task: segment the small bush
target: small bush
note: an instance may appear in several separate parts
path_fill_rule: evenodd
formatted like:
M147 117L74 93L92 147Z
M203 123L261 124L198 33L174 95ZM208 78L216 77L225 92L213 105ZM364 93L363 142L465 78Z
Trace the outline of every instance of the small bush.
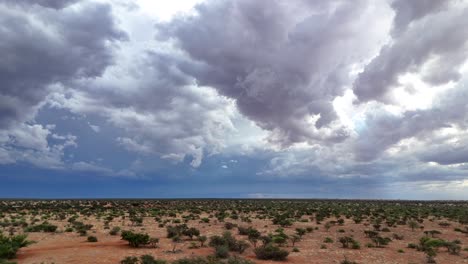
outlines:
M357 262L353 261L351 261L345 258L345 260L341 261L340 264L359 264Z
M283 250L276 246L270 244L263 247L255 248L254 252L257 258L263 260L285 260L289 254L290 253L285 250Z
M232 229L237 225L230 222L226 222L224 225L224 226L227 230L231 230Z
M113 227L109 233L110 235L114 236L118 235L118 234L120 231L120 227Z
M87 238L87 242L98 242L98 241L97 237L93 236L88 236Z
M142 245L144 245L149 244L150 238L148 234L135 233L131 231L122 231L122 232L121 236L123 240L127 241L131 247L135 247L136 248Z
M142 255L140 258L140 263L143 264L165 264L168 263L164 260L158 260L153 257L154 256L148 255Z
M42 224L30 226L25 229L25 232L45 232L52 233L56 231L58 227L47 222L43 222Z
M120 264L167 264L167 261L163 260L159 260L150 255L143 255L138 259L137 257L133 256L128 256L122 260L121 259Z
M223 259L228 257L229 255L229 249L228 247L223 245L224 246L219 246L215 247L215 255L217 258L221 258Z
M410 243L406 246L409 248L413 249L417 249L418 247L418 245L414 243Z
M133 256L129 256L125 257L122 261L121 259L120 264L138 264L138 258Z
M22 235L12 236L7 237L5 236L0 233L0 259L10 259L16 257L16 253L20 248L25 247L33 243L32 241L28 241L26 235Z
M244 259L237 257L233 257L228 259L227 264L255 264L255 263L249 260Z
M360 243L357 241L353 241L352 244L351 248L354 249L360 249L361 247L360 248Z

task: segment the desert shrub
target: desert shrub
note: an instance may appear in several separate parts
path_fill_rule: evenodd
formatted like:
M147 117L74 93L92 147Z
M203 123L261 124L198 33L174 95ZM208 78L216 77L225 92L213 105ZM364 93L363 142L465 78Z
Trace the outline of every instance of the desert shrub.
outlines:
M346 236L344 237L340 237L338 241L341 243L343 248L350 248L350 246L355 249L361 248L358 245L359 243L351 237Z
M137 257L132 256L129 256L125 257L122 261L121 259L120 264L138 264L138 262L139 262Z
M230 222L226 222L224 225L224 226L227 230L231 230L232 229L237 225Z
M271 244L270 244L263 247L255 248L254 252L257 258L263 260L285 260L289 254L289 252Z
M357 262L348 260L346 257L345 260L341 261L340 264L359 264Z
M391 239L387 237L376 236L371 239L373 243L374 243L376 247L382 247L389 244L390 241L391 243Z
M207 237L205 236L198 236L198 238L197 238L200 243L200 247L203 247L205 242L207 241Z
M167 233L167 238L172 238L178 236L180 236L184 234L184 232L187 232L189 228L188 227L186 224L182 224L180 225L172 226L168 226L166 227Z
M30 227L25 228L25 232L48 232L52 233L56 231L58 227L47 222L43 222L42 224L29 226Z
M414 243L410 243L406 246L409 248L413 249L417 249L418 247L418 245Z
M6 237L0 233L0 259L10 259L16 257L16 253L20 248L25 247L33 243L32 241L28 241L26 235L19 235Z
M334 242L332 238L328 237L327 236L324 240L324 243L333 243Z
M244 240L240 240L236 242L234 251L236 251L241 254L248 248L250 247L250 244Z
M252 227L249 227L237 226L239 235L248 235L248 236L250 235L259 233L259 231Z
M212 264L206 258L200 257L196 257L194 258L185 258L177 260L171 263L174 264Z
M87 238L87 242L98 242L98 241L97 237L93 236L88 236Z
M121 235L122 239L128 242L131 247L138 247L142 245L145 245L149 243L150 238L148 234L136 233L135 233L131 231L122 231Z
M86 235L88 230L89 230L94 226L90 224L85 224L81 222L77 221L72 221L74 222L71 222L73 226L77 232L78 233L82 236L84 236Z
M457 241L453 241L451 242L446 242L444 246L447 248L448 252L454 255L458 255L460 253L461 249L461 247Z
M113 236L118 235L118 234L120 231L120 227L116 227L118 226L114 227L113 227L109 233L109 234Z
M296 228L295 231L298 236L302 238L302 236L304 236L306 234L307 230L303 228Z
M156 248L158 247L159 239L160 238L152 237L149 239L149 243L151 247Z
M228 259L227 264L255 264L255 263L249 260L240 258L238 257L233 257Z
M193 237L194 236L198 236L200 235L200 231L197 229L192 227L187 229L186 229L182 231L182 234L189 237L192 241Z
M228 232L224 232L222 236L215 236L211 237L209 244L212 247L226 246L230 251L235 251L241 253L248 247L248 244L244 241L238 241L233 237L231 233L227 231Z
M360 243L357 241L353 241L351 247L353 249L360 249L361 247L360 248Z
M223 245L221 246L219 246L215 247L215 256L218 258L223 258L223 259L228 257L229 255L229 248L227 246Z
M0 259L0 264L18 264L15 262L9 261L4 259Z
M153 257L154 256L148 255L142 255L140 258L140 263L143 264L165 264L168 262L164 260L158 260Z
M300 252L299 248L295 247L292 249L292 252Z
M216 235L210 238L209 246L212 247L216 247L223 246L227 243L226 242L223 237Z

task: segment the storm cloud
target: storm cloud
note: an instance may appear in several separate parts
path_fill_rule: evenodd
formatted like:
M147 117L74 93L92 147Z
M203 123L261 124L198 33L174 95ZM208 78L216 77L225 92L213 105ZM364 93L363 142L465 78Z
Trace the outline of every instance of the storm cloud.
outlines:
M336 121L337 117L332 103L336 96L342 95L346 86L351 84L349 73L353 65L373 56L378 48L378 43L385 39L385 21L378 23L370 23L375 17L390 11L385 6L365 1L350 2L344 1L320 1L312 4L306 1L287 2L283 1L244 1L210 1L196 7L196 15L178 17L171 22L157 25L160 38L176 42L179 48L190 56L191 61L176 64L181 71L195 78L198 85L214 87L222 94L234 99L241 113L253 120L261 127L272 132L272 140L286 146L298 142L310 141L339 142L348 137L348 131Z
M4 128L16 121L23 121L31 117L38 106L45 98L55 84L65 85L72 80L79 78L92 78L101 75L107 66L113 62L113 54L112 43L125 38L125 34L116 27L111 12L111 8L108 4L86 3L80 4L71 8L64 8L73 1L40 1L22 1L18 3L14 1L1 1L0 6L1 57L0 64L0 128Z
M393 197L403 185L420 187L422 196L434 186L449 188L461 183L457 197L466 197L465 186L468 175L468 109L467 99L468 27L468 4L464 1L420 0L294 1L206 0L162 20L154 10L163 5L160 1L86 0L46 0L26 1L0 0L0 177L11 171L23 175L27 169L80 177L104 176L108 178L125 177L137 182L143 179L177 184L181 181L210 186L212 182L247 188L250 194L261 196L265 189L263 183L295 186L299 183L329 196L336 190L350 190L350 196L367 195Z

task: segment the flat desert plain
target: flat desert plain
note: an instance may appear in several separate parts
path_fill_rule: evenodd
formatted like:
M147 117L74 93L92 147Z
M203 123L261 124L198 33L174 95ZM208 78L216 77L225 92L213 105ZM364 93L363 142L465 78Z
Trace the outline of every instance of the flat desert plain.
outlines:
M248 247L241 253L230 249L229 256L238 256L256 263L326 264L339 263L348 260L352 263L428 263L431 250L435 252L431 260L437 263L468 263L468 242L467 225L462 218L467 213L465 204L413 203L405 204L377 202L296 201L248 200L243 202L218 200L204 201L119 201L90 203L89 201L47 201L45 206L39 202L21 202L16 206L9 201L10 208L2 213L3 236L23 234L36 243L20 248L14 261L25 264L44 263L119 263L126 257L148 255L171 262L179 259L215 255L215 246L210 246L212 238L230 232L237 241L245 241ZM268 243L288 252L286 259L281 261L258 259L254 250L265 246L264 237L271 237ZM124 230L160 239L155 245L144 243L138 247L133 247L121 237ZM169 228L178 226L186 230L190 228L200 231L191 238L181 232L179 241L169 237ZM44 224L57 227L53 232L33 230L33 226ZM256 230L262 236L245 234L245 230ZM206 236L207 240L201 247L200 236ZM97 242L88 242L89 235L97 238ZM346 247L344 238L350 238L352 242ZM111 229L121 229L116 234L110 235ZM423 243L424 239L433 243L425 247ZM79 231L83 225L87 225L86 231ZM383 238L381 243L376 237Z

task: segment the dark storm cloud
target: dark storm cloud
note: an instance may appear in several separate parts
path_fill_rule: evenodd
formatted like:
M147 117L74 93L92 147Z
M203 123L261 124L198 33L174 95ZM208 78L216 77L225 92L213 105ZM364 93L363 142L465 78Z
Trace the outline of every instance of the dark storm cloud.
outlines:
M23 5L23 7L38 5L45 7L57 9L60 9L77 2L81 0L1 0L0 3L2 2L7 3L14 5Z
M50 90L50 85L59 83L64 84L76 78L86 78L100 76L107 66L113 62L113 55L112 42L124 39L126 35L116 28L110 5L86 2L71 9L66 8L62 9L45 8L44 6L58 8L62 8L73 1L23 1L19 4L12 4L12 1L1 1L0 6L0 104L0 128L4 128L15 121L23 121L31 116L35 109L45 98Z
M453 145L446 144L427 148L424 152L420 154L423 161L430 162L435 162L439 164L446 165L459 164L468 162L468 148L465 144L468 142L463 142L463 145L459 144Z
M395 0L390 4L395 11L394 23L392 31L393 35L398 35L402 32L406 30L409 25L414 21L416 21L431 13L445 9L451 1L443 0L416 0L412 1L402 0Z
M379 55L372 60L359 75L354 85L354 92L361 102L373 100L387 101L387 94L393 86L398 85L398 77L408 72L416 73L421 72L423 80L432 85L437 85L458 80L461 76L459 69L468 56L467 48L468 34L468 6L464 3L452 1L451 5L437 1L421 1L394 2L395 15L393 40L382 48ZM445 4L449 8L442 8Z
M232 103L224 97L220 97L212 88L204 88L195 86L193 78L182 73L174 66L173 62L184 58L176 58L173 54L168 61L168 54L149 52L141 50L129 43L132 49L138 50L138 55L132 56L130 61L121 60L121 64L109 68L108 72L100 78L83 80L74 83L75 89L69 91L69 96L65 96L61 93L54 94L49 103L54 106L69 109L76 114L95 115L102 117L122 132L121 136L115 139L117 144L132 152L146 156L155 155L164 159L179 162L183 161L187 157L192 166L197 167L201 164L203 156L207 153L217 152L219 147L223 146L225 138L234 130L232 122L234 108ZM119 74L125 71L125 75Z
M372 16L387 10L375 8L366 1L316 1L312 4L306 1L209 1L196 7L197 16L180 16L168 23L157 25L160 39L176 40L177 46L191 58L192 62L177 64L178 68L185 73L195 78L198 85L212 86L222 94L235 99L239 109L244 115L253 120L261 127L272 132L272 139L283 146L296 142L317 141L340 142L348 136L348 131L338 124L332 123L338 119L332 103L336 96L343 94L344 86L350 84L349 72L352 64L371 56L376 47L374 40L379 40L379 34L370 36L361 30L364 25L371 31L374 25L369 23Z

